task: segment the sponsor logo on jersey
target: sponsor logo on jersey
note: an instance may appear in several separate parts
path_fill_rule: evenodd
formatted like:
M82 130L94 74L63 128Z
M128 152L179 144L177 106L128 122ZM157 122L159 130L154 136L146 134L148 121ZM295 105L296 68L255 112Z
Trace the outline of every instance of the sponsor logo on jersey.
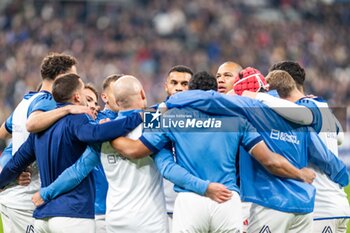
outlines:
M275 140L279 140L295 144L299 145L298 144L300 143L298 139L297 140L297 136L283 132L280 131L275 129L272 129L270 134L270 138Z

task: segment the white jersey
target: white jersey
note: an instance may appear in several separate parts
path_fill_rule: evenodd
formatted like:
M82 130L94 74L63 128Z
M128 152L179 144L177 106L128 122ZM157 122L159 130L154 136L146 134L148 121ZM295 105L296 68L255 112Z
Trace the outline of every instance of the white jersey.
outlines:
M343 188L329 179L328 176L315 167L316 177L312 184L316 187L316 194L314 214L314 219L319 219L341 217L350 217L350 209L346 194ZM333 114L330 110L328 104L325 102L320 102L312 99L308 99L316 104L320 111L322 116L322 126L319 135L323 142L332 153L338 157L338 145L336 131L336 121Z
M36 164L37 163L33 163L31 167L32 171L30 184L27 186L23 186L17 185L9 188L5 190L0 193L0 203L6 206L14 209L29 210L34 210L35 208L34 204L31 202L31 198L35 192L39 191L40 187L40 183L38 171ZM25 97L17 106L13 113L12 118L12 154L13 156L20 146L25 142L29 135L29 133L26 129L26 125L28 109L31 103L40 95L46 94L43 92L39 92L27 99Z
M109 142L102 144L101 155L101 160L109 185L106 203L106 223L107 231L124 232L130 232L161 233L168 232L168 226L162 182L162 178L154 163L153 159L149 156L141 159L133 160L129 160L123 157L112 148ZM132 139L138 139L142 133L142 123L126 136Z

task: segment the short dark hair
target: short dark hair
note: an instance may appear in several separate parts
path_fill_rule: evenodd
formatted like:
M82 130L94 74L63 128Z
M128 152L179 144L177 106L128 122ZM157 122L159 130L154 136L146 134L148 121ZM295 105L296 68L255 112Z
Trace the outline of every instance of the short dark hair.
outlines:
M188 73L192 76L191 77L193 76L193 72L192 69L186 66L182 65L177 65L173 67L168 71L168 75L172 72Z
M115 81L121 77L125 75L123 74L114 74L107 76L104 80L102 86L103 91L104 91L109 87L111 83Z
M72 97L74 92L80 88L82 84L81 84L79 75L73 74L65 74L54 81L52 89L52 94L56 102L65 103L69 101Z
M98 94L97 90L93 84L92 83L89 83L85 84L84 88L87 89L91 90L95 95L97 100L98 100Z
M215 77L207 72L205 71L200 71L202 72L198 72L190 79L189 84L189 89L192 90L212 90L217 91L218 87L217 81Z
M41 64L41 74L43 81L44 79L51 80L55 80L55 79L58 75L66 73L69 70L75 65L77 64L77 60L73 57L69 55L60 53L49 53L43 60Z
M303 87L305 79L305 70L299 64L299 63L292 61L282 61L271 66L270 70L268 71L281 70L286 71L294 80L296 82L297 86L299 86Z

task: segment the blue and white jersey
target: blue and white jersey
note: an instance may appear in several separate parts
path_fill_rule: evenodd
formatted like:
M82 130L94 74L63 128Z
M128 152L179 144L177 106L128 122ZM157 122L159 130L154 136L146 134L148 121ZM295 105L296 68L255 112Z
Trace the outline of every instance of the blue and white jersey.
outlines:
M346 194L343 188L333 181L321 170L318 167L312 166L317 175L313 183L316 188L316 195L314 215L314 219L319 220L337 218L350 218L350 209ZM322 98L303 98L295 103L308 107L312 111L313 117L312 126L318 134L322 141L333 154L338 157L338 149L337 134L338 130L336 120L327 103Z
M48 186L56 180L58 176L79 159L87 147L87 144L100 143L111 140L128 132L143 121L138 114L132 115L102 124L98 124L92 123L91 119L85 114L78 115L68 115L62 118L45 131L35 134L30 134L28 140L23 144L15 155L4 168L0 176L0 187L2 187L15 178L25 167L36 159L41 174L40 178L42 187ZM36 218L44 218L58 216L65 217L94 218L94 211L95 189L92 175L90 174L85 178L73 189L44 204L36 209L33 216Z
M204 193L208 186L209 182L217 182L225 185L228 189L239 193L239 189L236 178L236 157L240 144L244 146L247 151L251 150L256 144L262 140L260 136L247 120L240 116L225 118L217 116L215 118L217 122L229 122L231 126L231 132L224 132L228 129L217 129L213 130L212 128L188 129L184 132L177 127L164 128L147 131L145 130L140 139L150 150L156 153L166 146L169 147L169 143L173 143L176 153L176 159L177 163L188 171L194 176L206 181L201 184L201 193ZM184 116L190 116L190 122L199 122L204 119L207 120L212 118L209 115L190 108L185 108L181 109L174 109L167 112L162 118L175 115ZM189 192L194 191L190 188L175 185L174 189L178 192ZM202 124L195 123L197 126Z
M315 152L313 158L308 158L308 143L312 140L307 128L291 123L283 119L270 109L258 101L243 97L237 96L225 96L212 91L205 92L196 90L177 94L171 97L166 103L168 108L189 106L212 114L225 115L233 115L242 114L251 122L261 135L268 146L271 150L282 155L288 159L290 163L299 168L305 167L310 159L324 169L329 176L340 183L347 185L348 181L347 173L344 165L340 160L333 161L334 156L327 151ZM244 201L250 201L266 207L286 212L305 213L313 212L314 200L315 191L314 187L303 182L276 177L267 172L255 159L245 153L241 153L240 173L241 175L241 196ZM317 153L323 154L318 157Z
M107 179L102 165L100 161L99 161L98 165L94 168L92 172L94 177L96 190L95 209L95 215L104 215L106 212L106 199L107 195L108 185ZM97 123L101 120L109 118L110 120L115 119L118 115L119 114L109 109L105 109L102 111L98 112L98 114L96 120Z
M12 134L12 155L17 151L19 147L23 144L28 137L29 133L26 129L26 123L27 119L32 112L40 110L41 111L48 111L53 109L56 107L56 103L50 93L46 91L42 91L38 92L30 92L24 96L22 101L18 104L14 111L6 121L5 126L8 132ZM35 164L32 167L31 183L27 186L22 186L18 185L8 188L0 193L0 203L8 207L16 209L29 210L34 210L35 207L31 200L32 195L40 189L40 183L37 168Z
M109 142L102 143L101 154L101 161L109 183L109 187L107 197L107 202L106 221L107 229L114 229L117 233L119 228L123 232L135 232L139 231L160 233L167 232L168 226L165 204L165 200L162 185L162 178L154 163L150 155L140 159L127 159L113 149ZM142 123L126 136L127 137L136 140L142 135ZM119 111L117 118L130 115L134 112L139 112L139 110L129 110L127 111Z

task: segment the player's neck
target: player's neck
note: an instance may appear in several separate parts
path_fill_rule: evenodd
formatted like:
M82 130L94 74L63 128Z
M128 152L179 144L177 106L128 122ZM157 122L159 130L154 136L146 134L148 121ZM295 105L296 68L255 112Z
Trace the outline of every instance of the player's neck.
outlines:
M48 80L43 80L42 83L42 87L41 85L40 91L46 91L52 93L52 88L53 82Z
M304 97L306 96L298 90L296 88L295 91L294 89L286 99L292 102L295 102L299 100Z

